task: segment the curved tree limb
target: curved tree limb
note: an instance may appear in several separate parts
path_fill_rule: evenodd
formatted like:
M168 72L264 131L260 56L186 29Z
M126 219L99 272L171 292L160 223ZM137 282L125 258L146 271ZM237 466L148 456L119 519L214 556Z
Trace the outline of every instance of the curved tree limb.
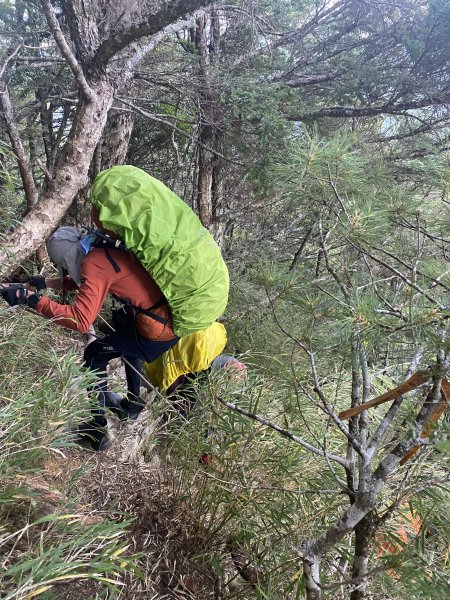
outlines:
M307 450L315 454L335 462L346 468L349 466L347 460L343 457L325 452L325 451L310 444L298 436L276 424L256 414L239 407L235 404L227 401L220 397L217 397L218 401L228 408L240 414L258 422L276 431L281 435L293 441Z
M199 4L198 0L168 0L165 2L157 2L156 7L154 2L149 3L148 10L143 19L139 22L126 25L101 43L95 55L93 62L93 68L103 67L107 65L113 56L132 43L144 37L156 34L173 22L199 8ZM213 3L213 0L203 0L202 5L207 6Z

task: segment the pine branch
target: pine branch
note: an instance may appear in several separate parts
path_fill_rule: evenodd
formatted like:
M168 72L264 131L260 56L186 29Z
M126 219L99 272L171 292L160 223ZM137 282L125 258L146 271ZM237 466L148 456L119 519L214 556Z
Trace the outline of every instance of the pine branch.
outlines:
M340 456L328 453L319 448L317 448L307 442L298 436L276 424L256 414L239 407L235 404L229 402L218 396L217 395L217 400L226 407L240 414L258 422L276 431L281 435L289 439L309 451L317 455L330 460L339 464L346 469L349 465L347 460Z
M332 408L322 391L315 363L314 353L306 347L306 345L286 330L279 321L273 302L266 289L267 297L272 310L272 314L276 323L279 328L287 337L293 341L306 353L309 358L311 368L314 382L314 391L320 400L321 402L320 408L332 419L357 452L362 455L364 454L360 444L356 437L351 434L345 425Z
M356 249L370 257L374 261L388 269L390 271L394 273L408 285L415 290L425 297L431 302L439 307L440 310L445 310L445 306L441 304L431 296L423 289L412 281L402 273L392 266L376 256L368 250L359 246L350 240L347 242Z
M400 263L400 264L409 269L413 268L402 259L398 256L384 249L374 245L372 245L372 248L379 251ZM444 284L438 279L432 277L423 273L423 272L416 268L415 272L420 275L426 277L432 281L436 285L432 287L440 286L446 290L446 291L450 291L450 288Z

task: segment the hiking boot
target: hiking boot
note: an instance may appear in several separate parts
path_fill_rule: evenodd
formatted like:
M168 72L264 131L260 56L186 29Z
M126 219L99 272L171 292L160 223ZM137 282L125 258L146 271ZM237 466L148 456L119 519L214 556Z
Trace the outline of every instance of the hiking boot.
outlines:
M100 404L109 409L112 409L113 412L119 408L124 397L125 396L109 391L104 391L99 396L99 400Z
M95 451L100 452L105 450L109 448L111 441L107 433L105 433L101 436L93 437L89 439L89 441L91 448Z
M106 450L110 444L110 440L105 427L100 427L90 421L77 425L73 432L77 434L81 441L87 443L93 450L98 452Z
M135 421L143 409L145 404L136 402L129 402L128 399L113 392L105 392L105 406L122 421L130 420Z

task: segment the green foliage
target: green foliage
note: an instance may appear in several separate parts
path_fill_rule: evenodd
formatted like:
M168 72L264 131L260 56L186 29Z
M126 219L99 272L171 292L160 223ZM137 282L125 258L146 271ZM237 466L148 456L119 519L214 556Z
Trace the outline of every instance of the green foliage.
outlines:
M314 407L305 405L302 418L298 410L297 400L287 385L281 387L278 381L261 380L254 376L245 384L233 384L221 374L210 379L208 387L202 386L194 412L189 421L171 420L167 426L168 452L180 478L180 498L187 510L193 527L204 538L205 560L212 561L226 549L242 549L252 565L263 573L255 597L277 599L294 598L301 581L298 575L298 565L290 550L316 531L326 526L334 513L345 501L336 486L335 476L318 461L312 461L308 452L275 432L228 409L214 399L218 397L265 417L296 433L303 428L302 419L307 418L315 433L320 435L321 421ZM237 598L252 597L247 587L243 584ZM207 453L208 463L199 464L199 457ZM226 580L235 576L222 572L220 567L215 564ZM327 503L318 503L321 493L327 498ZM330 448L336 442L330 439ZM311 520L311 513L315 513L315 519ZM252 364L248 356L246 362Z
M449 502L448 486L445 482L431 487L428 479L422 478L423 489L402 513L385 527L379 537L379 541L389 544L391 548L395 548L396 552L381 552L380 561L387 569L379 578L379 584L389 598L410 598L414 600L442 600L448 596L449 561L448 556L450 537L450 531L445 508ZM416 527L410 525L415 521ZM418 477L418 483L422 480Z
M5 599L18 599L39 596L52 599L54 585L88 579L105 583L112 591L121 585L120 578L125 571L134 569L133 558L124 556L126 548L125 535L128 522L117 523L84 512L76 488L76 483L86 469L67 470L64 490L58 491L45 466L56 460L61 460L60 470L69 464L72 442L64 427L86 418L91 404L85 388L92 383L92 374L82 371L74 351L67 352L66 343L51 324L22 310L10 310L3 305L0 309L0 345L2 349L2 360L0 366L0 419L1 423L0 452L0 543L2 558L0 585Z
M18 173L14 168L15 158L13 154L6 144L0 141L0 188L2 192L2 200L0 204L0 234L8 230L20 218L23 211L23 200L17 192L19 185Z
M229 263L234 273L231 301L226 315L230 349L249 352L252 377L245 389L235 390L225 382L214 382L193 420L169 429L171 454L180 472L181 490L193 524L205 536L205 555L219 571L224 542L240 545L265 574L254 591L242 587L234 596L279 599L304 597L305 588L295 549L333 523L348 505L348 473L269 429L216 403L217 395L273 421L313 445L347 457L347 441L317 397L319 387L334 412L347 408L353 396L361 400L362 374L370 378L372 396L384 393L401 381L414 355L422 348L421 366L435 365L437 353L449 351L450 281L447 250L450 235L446 105L449 59L448 2L330 3L325 7L312 0L280 1L245 4L251 19L238 2L221 8L220 53L200 63L190 30L159 46L147 62L132 94L152 119L138 118L127 160L178 186L177 193L195 199L197 170L196 137L204 123L218 139L214 180L220 200L215 216L235 224ZM121 545L104 546L104 539L121 540L119 527L102 524L112 537L63 518L67 510L42 518L25 477L37 472L48 453L69 452L61 424L89 409L84 389L90 378L79 371L75 355L46 349L47 325L32 326L27 314L20 323L7 310L2 318L5 361L1 368L4 457L0 459L1 515L12 541L4 586L30 592L62 577L115 577L121 567L113 557ZM374 598L443 598L446 592L448 532L438 510L449 505L446 493L434 495L434 477L443 478L443 459L448 451L448 426L439 422L427 450L391 478L376 507L379 514L411 492L410 509L422 519L422 532L404 543L395 524L380 530L390 541L404 544L399 555L381 559L374 549L369 566L375 570L367 593ZM41 92L41 109L18 125L30 153L52 168L71 123L72 76L67 66L36 69L21 62L8 71L10 90L17 114ZM52 55L38 2L1 2L5 53L17 33L26 41L20 57ZM19 183L3 131L0 218L4 232L23 212ZM381 460L408 431L418 435L414 424L421 392L407 397L375 456ZM336 599L345 587L329 554L322 569L325 596ZM355 551L351 534L334 548L348 577ZM386 413L384 405L369 412L367 430L370 438ZM211 465L198 465L198 456L205 452L213 456ZM360 439L365 439L362 420L352 425ZM319 117L328 111L343 115L341 119ZM46 156L44 141L53 146L53 157ZM21 509L11 518L16 501Z
M372 398L393 388L402 380L414 355L421 349L421 367L435 364L438 351L448 352L448 308L449 298L448 261L446 253L448 169L444 158L438 154L424 159L407 159L394 164L380 147L376 153L360 134L340 132L327 135L321 130L303 128L291 140L283 154L275 153L268 158L271 168L265 179L279 200L264 213L266 231L274 232L269 243L260 244L262 234L257 220L256 235L241 235L233 250L239 255L227 318L231 348L251 350L254 367L272 381L255 410L315 445L326 445L328 451L345 455L345 441L323 410L316 394L317 384L335 413L349 407L352 394L361 394L362 368L365 361ZM397 517L376 535L402 547L402 552L381 557L378 551L379 537L372 544L373 552L368 569L386 569L370 579L368 594L376 598L444 598L448 591L448 530L433 525L448 508L449 500L447 493L432 495L445 481L446 426L440 422L431 438L430 451L413 456L410 473L399 469L380 496L376 509L378 516L402 495L404 488L411 489L409 507L422 523L420 547L413 531L405 543L399 532ZM312 506L302 505L315 537L337 517L346 505L344 499L320 495L336 474L317 457L310 457L299 469L319 466L321 478L308 471L311 482L318 481ZM425 392L408 395L377 452L375 460L382 460L401 438L414 430L414 423ZM291 579L291 585L284 588L284 594L303 594L300 576L280 570L264 590L278 597L280 581ZM336 598L337 576L334 566L323 566L321 578L331 589L324 597ZM386 413L386 404L368 412L368 439L376 430ZM351 538L335 547L336 553L351 564L354 554ZM278 549L279 564L289 560L287 549ZM295 530L285 536L290 539L308 539L308 530L298 537ZM428 485L429 501L423 502L423 487ZM418 573L425 571L426 575L420 584ZM239 399L240 406L248 406L247 400ZM435 530L435 537L423 533ZM252 244L262 252L252 252Z

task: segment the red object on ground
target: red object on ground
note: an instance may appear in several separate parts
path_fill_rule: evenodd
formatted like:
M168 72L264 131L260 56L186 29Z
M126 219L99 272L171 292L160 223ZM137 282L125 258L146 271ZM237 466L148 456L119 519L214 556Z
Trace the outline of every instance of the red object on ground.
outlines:
M207 453L203 453L200 457L198 462L201 464L207 465L211 465L212 463L212 457Z

